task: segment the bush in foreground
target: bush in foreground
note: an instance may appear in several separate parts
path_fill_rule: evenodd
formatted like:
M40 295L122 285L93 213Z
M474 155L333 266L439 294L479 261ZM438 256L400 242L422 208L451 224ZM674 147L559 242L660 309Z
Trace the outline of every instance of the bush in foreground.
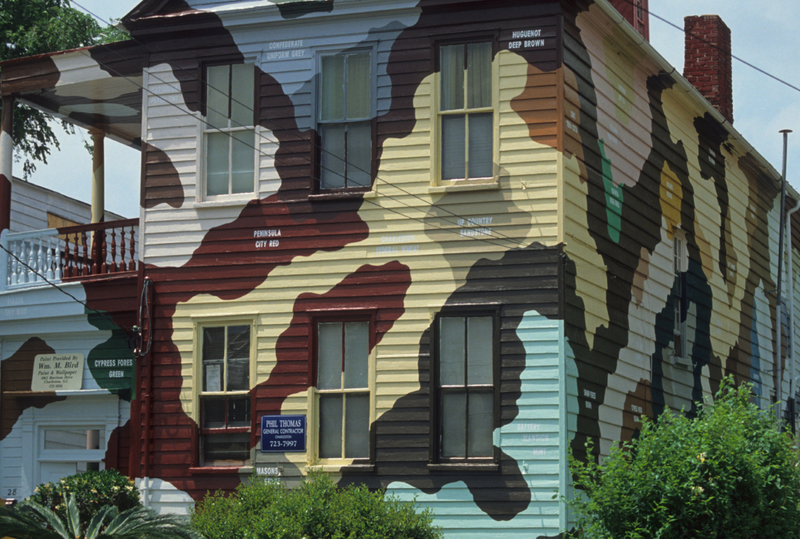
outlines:
M54 511L62 521L66 521L67 516L66 501L69 494L74 494L80 522L84 528L88 525L92 517L104 506L114 506L121 512L140 506L140 495L132 480L115 470L110 469L101 471L90 471L65 477L58 481L39 485L32 496L28 500Z
M417 514L417 504L405 503L386 495L383 491L371 492L364 486L339 488L325 475L315 475L301 483L299 487L291 489L277 481L257 476L248 483L240 485L233 494L227 496L220 492L210 494L197 504L191 516L192 525L207 539L341 539L348 538L371 539L437 539L441 537L439 529L432 525L432 516L429 509Z
M693 537L724 539L767 537L774 539L797 537L797 525L800 520L800 469L792 437L776 428L773 413L761 410L750 401L752 396L749 386L734 387L731 378L725 379L714 403L699 406L699 415L693 419L667 411L656 422L644 421L639 438L621 448L615 447L601 465L578 461L570 455L570 465L575 478L575 485L586 493L568 502L576 512L579 537L641 539L647 538L674 539Z

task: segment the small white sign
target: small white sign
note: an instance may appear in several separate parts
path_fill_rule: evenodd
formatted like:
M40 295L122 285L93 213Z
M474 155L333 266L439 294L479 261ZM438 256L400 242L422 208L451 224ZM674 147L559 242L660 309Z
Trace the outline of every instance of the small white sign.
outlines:
M82 386L82 377L85 358L83 354L40 354L35 356L31 388L34 391L80 390Z

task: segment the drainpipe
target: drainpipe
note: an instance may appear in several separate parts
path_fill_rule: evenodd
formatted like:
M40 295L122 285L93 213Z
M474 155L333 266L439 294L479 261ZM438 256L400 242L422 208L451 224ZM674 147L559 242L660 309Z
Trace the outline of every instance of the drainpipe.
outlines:
M789 381L789 398L793 399L795 394L795 379L796 373L794 355L794 330L795 332L793 309L794 286L793 265L792 233L791 218L794 213L800 209L800 199L798 199L795 206L787 212L786 221L787 276L787 305L789 328L787 338L787 361L789 365L790 372ZM795 401L794 406L796 410L797 405Z
M2 97L2 117L0 120L0 233L4 230L10 229L11 201L11 187L13 155L13 141L12 137L13 115L14 99L11 95Z
M783 375L781 360L781 351L782 345L781 341L782 333L782 301L781 288L783 272L783 262L784 232L786 220L786 211L785 207L786 191L786 179L787 157L788 135L792 130L785 129L780 131L783 135L783 167L781 179L781 196L780 203L779 236L777 278L776 301L776 339L777 343L776 348L776 367L775 394L776 398L775 411L777 421L780 426L781 418L782 379Z

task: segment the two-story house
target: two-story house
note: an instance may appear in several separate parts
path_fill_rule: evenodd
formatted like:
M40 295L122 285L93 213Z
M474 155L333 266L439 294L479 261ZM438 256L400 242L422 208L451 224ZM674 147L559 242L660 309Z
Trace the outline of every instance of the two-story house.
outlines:
M106 445L119 432L115 465L137 479L149 505L180 511L210 490L231 489L257 472L292 484L313 469L328 473L340 484L363 483L432 508L448 535L463 537L525 533L552 537L570 525L567 512L553 494L569 492L568 450L581 453L588 438L602 454L616 441L631 439L641 419L713 394L725 373L753 383L765 406L794 392L794 363L786 346L797 325L778 328L780 176L734 128L724 100L719 110L647 44L646 5L637 1L624 19L607 0L300 0L145 0L122 20L132 41L2 63L0 87L5 104L15 98L142 149L142 184L132 289L89 274L61 282L86 294L86 308L68 302L69 323L91 325L104 310L117 325L111 335L130 335L137 355L127 428L102 430ZM18 302L25 315L0 324L3 366L33 373L36 357L74 352L34 303L46 288L9 285L0 300ZM3 398L3 424L35 441L46 435L35 419L40 409L59 411L65 405L19 382ZM74 339L89 359L110 329L98 326ZM5 470L0 487L28 494L32 486ZM725 31L719 20L702 17L695 22ZM3 456L14 442L0 432ZM27 350L17 335L39 340ZM792 189L787 209L799 198ZM128 314L115 320L115 306Z

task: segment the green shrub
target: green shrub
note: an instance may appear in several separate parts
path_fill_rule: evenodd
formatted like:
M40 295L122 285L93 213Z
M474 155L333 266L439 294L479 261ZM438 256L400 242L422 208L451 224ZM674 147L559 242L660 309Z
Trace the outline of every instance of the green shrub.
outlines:
M601 465L578 461L570 455L570 465L575 478L575 485L586 493L567 502L576 512L579 536L588 538L663 539L694 537L725 539L764 537L775 539L797 537L797 525L800 520L800 470L792 436L776 429L773 412L761 410L752 403L749 385L734 388L732 378L725 379L714 403L700 406L698 416L692 419L666 411L656 422L644 421L638 439L619 448L615 447Z
M132 480L115 470L105 470L101 471L90 471L65 477L54 483L45 483L36 487L34 494L27 499L54 511L61 520L66 520L66 505L65 498L70 492L75 494L79 513L80 523L85 528L89 523L93 515L106 505L117 507L120 512L136 507L140 505L139 493Z
M402 502L379 491L373 493L363 486L339 489L326 475L314 475L292 490L272 479L256 476L247 484L240 485L233 494L227 496L220 492L210 494L196 505L191 517L192 524L206 539L343 539L348 538L371 539L436 539L442 536L440 530L432 524L432 515L428 509L418 514L416 504Z

